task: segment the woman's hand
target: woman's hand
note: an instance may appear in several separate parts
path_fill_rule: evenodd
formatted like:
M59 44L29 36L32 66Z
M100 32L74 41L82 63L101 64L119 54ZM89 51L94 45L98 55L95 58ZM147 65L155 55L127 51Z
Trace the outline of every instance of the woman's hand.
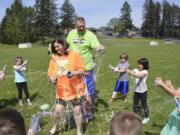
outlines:
M56 78L55 76L50 76L49 78L49 82L52 84L56 84L57 79Z

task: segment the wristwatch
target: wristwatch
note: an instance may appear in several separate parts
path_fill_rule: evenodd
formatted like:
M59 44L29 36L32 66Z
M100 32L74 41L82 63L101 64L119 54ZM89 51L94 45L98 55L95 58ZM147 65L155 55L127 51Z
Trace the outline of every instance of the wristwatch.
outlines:
M68 71L67 73L67 77L70 78L73 76L71 71Z

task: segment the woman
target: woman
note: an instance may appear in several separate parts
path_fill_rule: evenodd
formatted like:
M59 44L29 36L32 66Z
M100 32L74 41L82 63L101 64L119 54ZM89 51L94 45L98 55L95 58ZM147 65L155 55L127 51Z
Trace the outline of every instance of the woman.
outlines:
M81 127L82 119L81 106L80 108L81 102L80 98L85 95L86 95L85 90L85 86L83 78L85 67L84 63L79 55L73 51L69 51L68 48L69 47L67 43L64 38L60 38L54 40L51 45L52 52L53 54L49 64L48 75L49 79L52 84L57 84L56 95L56 102L55 109L53 113L53 119L54 125L50 131L49 135L54 135L56 131L59 121L60 115L64 109L67 102L71 102L73 106L74 115L74 119L76 124L77 130L77 135L82 135Z

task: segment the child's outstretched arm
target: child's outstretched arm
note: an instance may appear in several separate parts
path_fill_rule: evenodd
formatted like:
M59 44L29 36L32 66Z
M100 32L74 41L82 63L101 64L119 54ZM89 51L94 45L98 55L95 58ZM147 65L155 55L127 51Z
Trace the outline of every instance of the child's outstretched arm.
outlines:
M114 72L116 72L120 73L125 72L125 69L118 69L118 67L113 67L110 63L108 67Z
M135 73L135 72L128 69L125 69L125 73L126 72L133 76L137 78L141 78L145 76L147 74L144 72Z
M155 82L154 80L154 84L156 87L160 87L166 92L170 95L174 97L180 97L180 92L176 90L170 82L170 80L167 84L167 81L165 82L164 83L161 77L156 77Z
M27 68L27 60L26 60L22 63L24 64L18 65L20 66L14 65L13 68L14 70L25 71Z
M164 80L165 85L175 90L175 89L170 80L166 80L165 82Z

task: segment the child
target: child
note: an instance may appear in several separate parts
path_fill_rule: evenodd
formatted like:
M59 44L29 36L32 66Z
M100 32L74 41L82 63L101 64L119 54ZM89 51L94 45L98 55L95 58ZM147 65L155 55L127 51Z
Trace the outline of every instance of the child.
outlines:
M5 109L1 111L0 112L0 135L26 135L26 130L24 121L23 117L18 111L11 109Z
M128 73L124 72L126 71L124 70L129 68L128 58L128 54L124 52L120 54L120 62L116 67L112 67L111 65L109 66L112 71L115 72L120 73L119 78L116 83L116 85L114 89L114 91L112 95L112 98L110 99L110 103L114 100L116 95L117 95L118 92L120 92L123 96L124 101L127 101L128 99L128 95L127 97L129 86L129 77Z
M149 65L148 59L144 58L142 58L138 60L137 64L137 68L132 71L131 71L127 69L126 68L126 72L135 77L135 89L133 103L133 111L136 113L138 113L138 106L139 100L141 100L144 111L145 117L143 121L142 120L142 124L146 124L149 120L149 113L147 103L147 86L146 81L148 77L148 73Z
M140 135L141 133L142 127L141 118L136 114L132 112L128 112L122 111L123 112L119 112L113 116L113 117L110 124L109 133L108 135Z
M18 98L20 106L23 106L22 99L22 89L23 89L27 99L28 105L31 106L32 104L32 103L29 96L27 84L25 76L23 72L24 71L25 71L27 67L27 63L26 59L24 62L22 58L23 57L16 57L15 61L15 65L13 67L15 75L15 80L16 86L18 90Z

